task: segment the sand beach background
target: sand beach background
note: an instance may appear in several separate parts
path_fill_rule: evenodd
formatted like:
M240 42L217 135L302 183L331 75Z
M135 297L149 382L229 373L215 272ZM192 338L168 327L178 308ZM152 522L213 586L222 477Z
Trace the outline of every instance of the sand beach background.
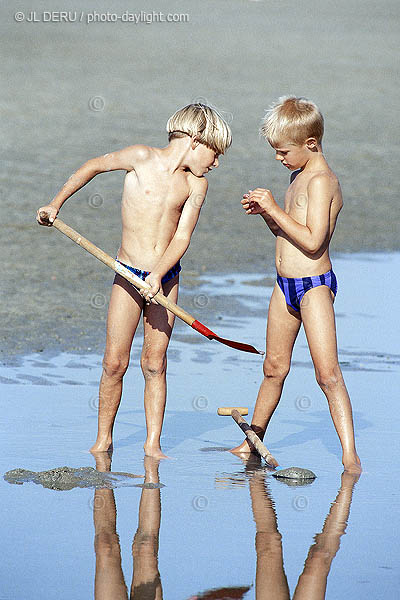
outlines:
M58 233L40 228L34 222L36 209L50 200L75 169L89 158L138 142L161 146L166 143L165 123L175 109L200 98L218 107L230 122L235 142L211 177L208 197L190 248L184 258L183 285L190 288L199 274L225 272L260 272L273 275L273 236L267 234L261 219L244 216L239 203L243 192L255 186L267 186L282 200L289 173L277 164L270 150L257 134L264 111L279 95L293 93L315 99L327 119L324 147L328 159L341 180L346 202L333 241L334 252L389 251L399 249L397 168L400 148L393 128L397 120L398 42L399 4L394 0L378 4L369 0L288 2L283 5L267 1L229 0L194 2L108 2L49 5L44 1L18 2L0 7L2 158L0 169L1 219L0 253L2 261L1 312L1 337L2 355L47 349L102 350L105 312L113 274ZM100 175L65 204L60 217L113 256L120 242L120 202L123 172ZM119 18L127 11L139 18L183 14L182 22L87 22L91 19ZM58 22L61 10L68 11L69 22ZM190 297L181 296L188 307L195 308Z
M2 269L0 292L0 422L0 482L3 558L0 568L1 599L92 597L97 563L112 581L132 579L132 542L148 502L160 518L159 547L148 588L160 581L167 599L205 598L207 593L261 600L269 585L256 586L269 575L270 558L255 543L269 530L273 544L282 537L283 567L293 594L308 552L328 564L326 598L398 598L399 442L398 393L400 372L398 302L394 287L400 266L397 168L400 148L396 135L400 6L397 1L274 2L249 0L122 2L55 3L18 0L0 7L2 159L0 163L0 254ZM241 193L257 185L269 187L281 201L289 176L258 136L259 121L271 101L286 93L309 96L320 105L326 120L324 152L340 179L346 201L333 239L332 256L339 283L336 311L340 361L353 403L358 450L365 470L358 482L341 477L340 449L322 393L316 385L304 334L298 338L282 402L271 424L268 446L283 466L300 465L318 474L312 486L290 488L274 480L262 464L246 463L223 450L238 444L242 434L233 421L215 416L218 405L254 405L260 380L262 360L208 341L178 322L169 351L168 400L162 447L173 459L151 468L143 462L144 417L139 359L141 336L135 342L117 420L112 470L143 475L154 468L163 488L122 487L114 490L76 489L60 492L29 483L11 485L1 476L18 467L38 472L66 465L99 467L87 450L94 438L107 307L113 275L108 269L56 231L40 228L35 221L36 209L50 200L74 170L89 158L138 142L161 146L166 143L165 123L172 112L189 102L202 99L220 108L232 126L234 143L211 176L208 197L183 265L180 304L221 335L263 347L267 306L274 279L274 239L258 219L241 214ZM60 217L113 256L120 241L120 200L124 173L101 174L65 204ZM95 534L103 525L120 562L105 565ZM189 15L180 22L156 22L160 13ZM136 14L138 23L109 20L127 13ZM103 22L87 22L95 15L113 15ZM59 11L70 11L69 22L60 22Z

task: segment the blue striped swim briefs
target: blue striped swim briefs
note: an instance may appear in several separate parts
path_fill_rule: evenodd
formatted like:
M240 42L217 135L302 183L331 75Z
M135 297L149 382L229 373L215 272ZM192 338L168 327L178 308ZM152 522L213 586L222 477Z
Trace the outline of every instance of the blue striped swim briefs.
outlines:
M279 275L277 277L277 282L285 297L286 303L298 313L300 310L300 304L302 299L306 292L313 288L323 285L326 285L333 293L336 297L337 289L337 279L332 269L325 274L307 277L297 278L286 278Z
M180 272L182 268L179 260L162 278L161 283L166 283L174 278ZM120 261L116 259L117 262L125 267L135 275L144 281L150 272L135 268Z

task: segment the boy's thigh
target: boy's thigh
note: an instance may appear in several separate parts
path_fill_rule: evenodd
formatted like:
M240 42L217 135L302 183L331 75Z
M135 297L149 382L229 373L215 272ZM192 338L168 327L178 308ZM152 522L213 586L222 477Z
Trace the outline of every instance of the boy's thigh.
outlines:
M267 329L266 352L266 356L285 357L290 357L293 347L295 341L301 325L301 318L299 314L286 304L286 301L283 293L276 283L271 298L268 313Z
M144 325L144 349L151 353L165 353L167 349L172 332L175 319L175 315L160 305L156 304L150 304L144 306L144 317L143 321ZM171 301L176 303L178 298L179 278L179 274L171 280L163 285L163 294Z
M107 331L106 352L115 352L118 354L130 353L131 344L139 322L143 306L143 299L130 283L119 275L116 275L112 289L107 318Z
M301 315L310 351L314 364L337 362L337 345L335 319L332 294L331 290L326 286L319 286L308 291L303 298L301 305Z

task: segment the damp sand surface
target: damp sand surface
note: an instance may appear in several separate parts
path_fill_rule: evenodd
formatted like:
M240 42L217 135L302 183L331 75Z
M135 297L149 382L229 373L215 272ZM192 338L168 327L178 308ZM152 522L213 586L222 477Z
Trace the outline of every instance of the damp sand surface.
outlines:
M34 353L1 365L0 402L3 449L0 459L0 474L18 468L39 472L66 465L72 469L87 467L145 476L131 481L143 487L48 489L30 482L14 486L0 476L2 507L0 518L3 553L0 575L2 598L59 599L93 597L94 584L100 599L104 580L114 583L112 598L125 586L149 593L161 586L164 598L183 599L215 596L263 600L262 590L271 588L271 572L293 592L297 586L311 585L310 591L326 583L326 598L379 598L393 600L398 597L399 455L397 451L400 423L397 407L400 378L396 300L389 292L391 273L399 271L400 254L335 257L334 265L340 285L336 305L340 363L352 398L358 450L365 470L359 480L342 474L339 445L322 392L317 387L304 335L301 331L293 356L293 367L285 385L283 398L271 424L267 445L282 467L296 466L311 469L318 477L308 485L290 485L271 476L271 470L253 457L246 461L226 451L241 441L243 434L230 417L216 416L218 405L248 406L250 419L261 376L262 358L241 353L182 330L170 344L168 374L168 401L163 434L163 451L171 458L158 464L142 458L145 429L142 401L143 384L139 366L140 338L135 344L115 428L115 446L112 460L94 457L87 451L95 436L97 416L97 388L101 370L100 354ZM220 320L217 332L263 348L266 302L272 291L262 275L234 274L219 277L217 286L205 276L196 289L210 300L203 317L222 298L244 298L252 313ZM323 551L326 570L312 568ZM302 575L307 557L307 573L316 573L317 579ZM109 561L110 552L119 559Z
M36 0L27 6L21 1L15 9L6 2L0 6L0 75L7 84L1 87L2 131L0 250L3 283L0 288L1 355L43 351L100 352L105 340L98 338L103 329L112 276L107 269L60 234L35 225L36 209L50 201L75 170L88 159L138 143L161 147L167 143L165 125L172 112L190 102L202 100L217 106L231 125L234 142L216 170L209 174L209 191L189 249L183 261L185 285L193 274L228 272L261 272L272 267L275 237L268 233L261 218L245 217L240 203L243 193L256 187L268 187L281 205L290 174L277 163L271 149L257 134L265 110L277 97L291 93L314 99L323 111L326 123L324 150L331 166L341 179L345 202L332 242L334 251L399 251L398 186L399 145L393 141L393 124L399 120L396 105L387 98L397 98L399 74L398 47L400 6L398 0L386 0L381 6L371 0L292 2L288 4L245 0L169 1L168 11L187 14L189 19L182 23L102 21L87 23L88 12L118 18L128 7L119 0L92 2L81 0L76 22L56 18L46 0ZM63 206L60 218L114 257L121 238L120 205L124 172L99 174ZM149 13L167 12L165 1L153 0ZM131 0L129 10L139 15L144 9L143 3ZM22 21L15 17L15 10L24 14Z

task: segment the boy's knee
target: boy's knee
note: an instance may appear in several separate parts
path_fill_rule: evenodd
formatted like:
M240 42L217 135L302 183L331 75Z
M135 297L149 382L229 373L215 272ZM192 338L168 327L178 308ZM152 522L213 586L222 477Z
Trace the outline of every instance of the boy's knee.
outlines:
M288 374L290 369L290 363L286 363L273 356L269 356L264 360L263 370L265 378L273 378L279 380L284 380Z
M122 378L126 372L129 364L129 357L122 357L109 355L105 354L103 361L103 368L106 375L110 377L118 378Z
M141 359L141 366L143 374L146 379L156 377L165 374L166 370L166 355L158 356L148 356L144 355Z
M329 389L333 388L342 383L343 379L339 365L336 365L332 367L320 367L315 370L317 382L322 389Z

